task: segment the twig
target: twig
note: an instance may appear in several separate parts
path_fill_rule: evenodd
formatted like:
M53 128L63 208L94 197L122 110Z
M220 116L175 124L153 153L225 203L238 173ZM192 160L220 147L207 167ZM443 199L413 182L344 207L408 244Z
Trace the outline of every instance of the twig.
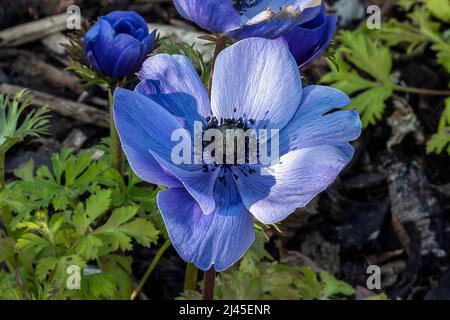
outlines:
M81 94L83 92L83 88L79 79L73 74L65 70L63 70L45 62L40 59L34 54L28 51L22 50L14 50L10 50L16 53L17 58L13 66L22 71L23 73L31 77L37 77L57 87L65 87L77 94Z
M194 46L195 49L202 53L206 61L210 61L213 56L213 47L208 45L208 41L198 38L207 34L195 31L188 30L184 28L169 25L157 24L148 24L149 30L153 30L156 29L161 37L165 37L172 36L177 40Z
M66 29L67 27L66 21L67 19L67 13L52 16L39 20L23 24L6 29L0 32L0 46L8 46L10 47L20 45L44 38L49 35Z
M0 92L4 93L13 98L17 92L26 89L33 97L32 104L39 105L47 105L49 109L63 116L72 118L85 123L96 125L103 128L109 128L109 116L108 112L80 103L65 99L45 93L9 84L0 84Z

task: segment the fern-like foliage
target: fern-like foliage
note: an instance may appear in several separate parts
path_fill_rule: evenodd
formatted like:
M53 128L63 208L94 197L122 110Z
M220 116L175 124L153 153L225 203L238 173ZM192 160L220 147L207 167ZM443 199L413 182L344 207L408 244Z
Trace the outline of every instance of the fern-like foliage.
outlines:
M433 152L438 153L442 153L445 149L450 156L450 98L445 99L445 108L440 120L437 133L435 133L427 143L427 152L429 153Z
M355 295L355 289L349 284L336 278L328 272L314 270L308 267L295 267L273 261L273 259L264 247L265 240L263 236L258 234L255 242L239 263L228 270L219 274L216 279L215 299L228 300L341 300L345 300ZM201 299L201 295L196 291L185 291L179 299ZM383 293L373 295L370 299L386 300L387 296Z
M329 63L331 71L321 78L321 82L329 84L343 91L352 96L352 103L350 108L354 108L360 112L364 127L375 124L381 120L388 100L396 90L403 91L401 87L391 79L394 51L405 50L407 56L422 52L427 46L436 52L436 60L446 71L450 72L450 29L444 29L450 18L450 2L438 0L402 0L396 4L406 12L404 20L400 21L393 19L384 24L380 30L370 31L361 28L354 31L342 31L337 38L341 45L336 52L335 63ZM450 110L448 97L445 109L441 117L438 132L432 136L427 145L427 151L440 153L446 150L450 153L448 146L450 142L449 132L450 122L449 118Z
M0 95L0 152L5 153L14 145L23 140L28 136L38 136L47 132L49 115L47 109L44 107L40 107L35 109L31 109L32 98L24 89L23 91L18 92L12 100L8 98L5 94Z
M360 31L344 31L339 34L339 39L341 46L336 52L336 56L335 63L329 62L330 72L323 77L319 82L328 84L339 89L352 96L352 104L348 108L354 108L360 112L364 128L370 124L374 124L381 119L386 106L385 102L393 93L394 85L391 79L392 60L391 55L387 47L383 46L381 42L371 40Z

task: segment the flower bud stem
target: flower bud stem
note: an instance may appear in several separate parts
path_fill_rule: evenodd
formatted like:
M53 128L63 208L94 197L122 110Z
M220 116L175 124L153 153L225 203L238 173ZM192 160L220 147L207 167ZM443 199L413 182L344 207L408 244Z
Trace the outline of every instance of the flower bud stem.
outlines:
M130 300L135 300L139 294L142 290L146 282L150 276L155 267L166 250L171 246L171 242L170 240L166 240L166 241L163 245L159 250L151 263L148 268L146 272L136 288L132 293Z
M205 271L204 276L203 300L214 300L214 296L215 280L216 273L213 266L207 271ZM209 97L211 97L212 82L214 71L214 67L217 57L221 51L225 49L227 45L228 41L227 37L223 35L218 35L217 38L216 45L213 58L211 62L211 68L210 77L207 88Z
M9 209L9 208L4 205L0 205L0 210L2 217L4 226L6 230L9 230L9 228L13 218ZM0 192L2 192L5 188L5 152L0 151Z
M184 290L186 291L190 290L191 291L197 290L196 289L198 274L198 270L193 263L188 263L186 267L184 283Z
M211 64L210 78L207 87L208 92L209 96L211 96L212 82L214 70L214 66L216 61L216 59L220 52L225 49L227 45L228 39L227 37L222 35L218 35L217 38L214 55Z
M214 296L215 282L216 273L214 268L213 265L210 269L204 272L204 281L203 296L203 300L214 300Z
M118 134L115 125L113 113L114 100L113 91L111 88L108 92L109 103L110 113L111 147L111 161L112 167L118 171L121 176L123 176L123 169L124 165L123 158L123 154Z

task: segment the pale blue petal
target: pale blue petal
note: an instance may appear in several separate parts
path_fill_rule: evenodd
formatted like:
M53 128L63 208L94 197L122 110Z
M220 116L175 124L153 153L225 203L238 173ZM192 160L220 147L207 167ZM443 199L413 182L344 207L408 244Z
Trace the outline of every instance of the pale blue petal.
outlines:
M267 224L277 223L285 218L297 208L304 207L318 194L328 188L336 178L339 173L348 163L351 158L346 146L344 151L340 146L323 145L315 147L292 151L280 158L280 162L270 167L264 175L258 167L256 173L246 176L239 172L236 173L240 178L236 181L242 200L251 213L260 221Z
M228 189L223 188L217 192L217 198L218 206L211 215L205 215L195 201L185 189L171 189L160 191L157 198L157 202L173 245L181 257L186 261L195 264L200 270L208 270L214 265L215 271L225 271L241 258L254 241L253 218L240 200L236 191L231 185Z
M206 91L196 71L187 57L179 55L160 54L146 60L143 65L139 75L141 82L135 90L153 100L163 107L172 114L177 117L184 127L193 128L195 121L199 121L211 115L211 108L209 99Z
M281 129L288 123L296 111L301 99L302 93L300 75L295 60L290 53L287 47L283 41L258 38L249 38L236 43L220 53L216 61L212 85L212 93L211 97L213 114L218 118L251 119L256 121L255 127L267 127L275 129Z
M156 103L137 93L119 88L115 91L114 104L114 115L116 127L120 138L123 149L126 155L131 167L136 174L145 181L170 187L183 186L174 175L163 169L150 153L150 150L154 150L160 155L170 157L172 144L171 139L172 131L180 127L178 121L171 115ZM154 121L157 115L159 121Z
M192 21L202 28L214 32L218 32L222 33L235 28L239 27L241 18L237 10L233 6L231 0L174 0L174 4L180 15L187 19Z
M321 86L311 86L304 88L302 102L293 118L280 132L280 154L284 154L292 150L327 144L333 145L352 141L358 138L361 132L362 126L358 112L353 110L337 111L329 113L331 110L341 108L349 104L350 100L347 95L337 89Z

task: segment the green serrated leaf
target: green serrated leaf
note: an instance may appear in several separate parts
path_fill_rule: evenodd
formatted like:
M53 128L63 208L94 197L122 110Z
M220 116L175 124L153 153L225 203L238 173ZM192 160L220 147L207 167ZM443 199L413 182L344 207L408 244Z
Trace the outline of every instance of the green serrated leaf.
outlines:
M447 23L450 23L450 2L447 0L423 0L425 3L426 7L434 16Z
M77 232L84 236L89 226L101 215L106 212L109 207L111 199L111 190L100 190L87 199L86 205L85 209L82 204L79 204L75 210L73 217L73 223L75 228Z
M440 119L438 128L438 132L433 135L427 143L427 152L429 153L434 152L438 154L443 152L446 148L448 154L450 155L450 97L445 100L445 108L442 114Z
M109 248L113 251L118 249L125 250L131 250L131 238L135 238L138 243L148 247L151 243L156 243L159 232L150 221L140 218L132 220L137 214L138 208L136 207L123 207L113 211L112 215L104 225L95 230L94 234L107 239L109 243Z
M33 174L34 168L34 163L33 159L30 159L30 160L23 164L18 168L14 170L14 175L18 178L24 181L32 181L34 176Z
M15 246L17 250L22 251L27 251L31 253L35 256L41 252L44 249L51 247L51 243L46 239L42 237L32 233L27 233L23 235L17 240L16 246Z
M299 271L301 272L302 276L295 281L301 296L303 300L316 300L321 298L321 294L322 290L321 286L317 278L316 272L310 268L302 267Z
M377 40L371 40L360 31L351 32L345 31L339 35L343 46L337 51L336 62L339 67L330 64L331 71L322 78L319 82L330 84L334 87L352 96L352 104L347 108L358 110L361 116L363 126L366 127L370 124L374 124L381 119L386 107L385 101L391 97L394 89L394 85L391 79L392 59L388 48L384 46Z
M87 235L82 237L81 237L77 240L76 245L76 252L81 256L87 260L98 259L100 250L103 245L103 241L99 238L93 235Z
M56 257L47 257L38 261L35 272L36 279L41 282L45 282L44 281L49 275L51 271L55 270L59 261L60 260Z
M341 295L344 296L351 296L355 294L355 290L348 284L335 278L335 277L328 272L322 271L320 274L321 281L324 283L324 286L321 293L322 299L329 299L333 297Z
M352 104L346 108L358 110L361 115L361 120L365 128L370 124L374 124L378 121L382 119L383 114L386 107L385 101L391 97L394 89L387 87L374 87L359 94L352 98Z
M116 285L114 281L114 275L110 273L99 273L86 276L82 278L81 286L82 294L86 297L93 299L99 299L101 298L112 299L115 297L117 290Z

